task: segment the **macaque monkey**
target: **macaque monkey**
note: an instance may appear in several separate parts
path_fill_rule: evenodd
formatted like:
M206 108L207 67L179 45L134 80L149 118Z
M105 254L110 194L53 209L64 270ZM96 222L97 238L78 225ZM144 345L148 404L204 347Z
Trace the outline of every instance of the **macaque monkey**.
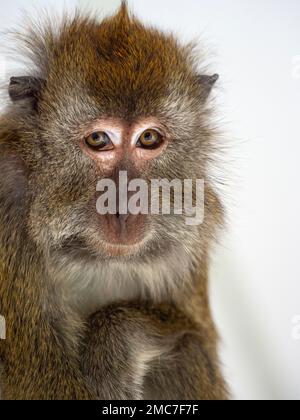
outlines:
M25 76L10 78L9 102L0 119L0 313L6 319L6 340L0 340L1 392L3 399L86 400L148 399L183 400L225 400L229 394L220 369L217 351L218 337L211 315L208 296L209 258L216 235L223 222L223 207L215 191L208 167L218 146L212 119L210 93L218 77L200 72L192 45L181 45L175 37L145 26L131 13L124 1L116 14L99 22L79 14L66 18L58 28L49 23L43 28L34 26L25 34L18 35L18 42L33 65ZM97 182L102 179L118 180L119 171L127 171L128 179L144 179L147 183L154 179L205 179L204 223L188 227L185 214L155 215L121 213L99 215L95 208L98 197Z

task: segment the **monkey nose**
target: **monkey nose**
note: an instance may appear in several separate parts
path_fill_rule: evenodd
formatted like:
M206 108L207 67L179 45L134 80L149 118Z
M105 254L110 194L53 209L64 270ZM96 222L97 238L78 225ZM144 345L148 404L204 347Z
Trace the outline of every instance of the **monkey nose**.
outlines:
M127 223L129 218L129 214L120 214L118 211L115 215L116 221L120 235L122 238L125 234L126 236L127 227Z

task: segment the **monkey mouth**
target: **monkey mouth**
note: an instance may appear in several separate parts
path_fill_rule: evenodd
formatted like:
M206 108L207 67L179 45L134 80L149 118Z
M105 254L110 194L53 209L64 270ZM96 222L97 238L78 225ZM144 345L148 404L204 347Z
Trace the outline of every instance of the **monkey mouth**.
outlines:
M149 229L145 235L140 234L135 236L135 241L132 236L130 237L124 235L120 236L113 234L112 237L102 233L100 235L96 229L95 233L86 238L74 236L68 239L57 247L52 248L52 251L56 254L64 256L68 255L74 259L87 260L93 261L101 259L107 260L112 259L125 258L136 257L143 254L151 242L153 235L152 229Z
M102 243L104 252L106 256L111 258L135 256L135 255L139 254L144 247L146 242L147 242L147 239L137 243L125 245L123 244L115 244L104 242Z
M104 216L99 216L99 222L101 226L99 226L105 239L104 241L110 244L118 246L123 246L128 247L133 246L142 241L144 234L145 221L145 216L140 214L138 215L127 214L123 215L118 213L114 214L108 214Z
M108 215L100 217L101 230L101 234L90 238L89 242L93 249L97 249L108 258L127 257L134 256L142 252L143 249L149 241L151 236L151 229L146 228L146 218L142 215L121 215L117 214L115 215Z

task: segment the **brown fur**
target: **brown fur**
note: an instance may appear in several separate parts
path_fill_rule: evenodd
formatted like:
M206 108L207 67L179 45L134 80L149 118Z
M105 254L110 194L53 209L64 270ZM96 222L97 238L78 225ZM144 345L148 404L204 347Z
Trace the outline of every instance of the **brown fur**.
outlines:
M144 26L130 14L124 2L118 14L100 23L80 16L66 20L57 32L49 25L43 30L32 30L19 37L34 65L29 81L20 89L21 80L12 80L9 93L13 102L2 117L0 125L0 251L0 312L7 320L7 340L0 342L0 355L3 363L2 390L4 399L226 399L228 395L220 370L217 353L217 338L208 303L207 276L209 255L218 227L222 224L223 210L211 184L207 182L205 223L200 227L186 228L184 218L158 217L152 223L156 238L133 260L121 261L121 270L95 255L91 247L90 236L95 235L91 210L86 204L94 195L96 179L101 176L79 149L76 135L80 125L102 116L123 118L128 122L154 115L169 127L173 140L165 156L147 168L142 175L147 180L153 178L207 178L209 162L216 147L207 98L215 79L199 75L192 46L181 46L174 37ZM130 301L107 303L94 314L83 315L65 301L72 281L71 268L77 267L84 283L86 264L113 273L109 281L116 281L110 287L118 287L124 277L131 284L138 284L135 298Z

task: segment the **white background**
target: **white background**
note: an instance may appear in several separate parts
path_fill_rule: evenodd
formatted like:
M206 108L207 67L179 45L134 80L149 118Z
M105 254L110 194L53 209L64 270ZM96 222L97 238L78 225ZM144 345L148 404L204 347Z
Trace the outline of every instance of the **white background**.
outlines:
M299 220L300 206L299 192L300 170L300 5L299 0L238 0L130 0L136 13L146 21L167 29L175 30L183 40L202 39L212 52L212 70L221 74L218 95L221 114L224 120L224 128L230 144L228 160L232 173L228 180L230 194L228 198L230 222L222 243L217 249L212 271L212 302L216 319L222 338L222 358L235 398L240 399L300 399L300 344L299 329L292 325L300 316L300 224ZM19 20L15 14L20 8L29 9L32 2L27 0L11 0L0 5L0 31L9 28ZM32 4L60 9L66 4L93 5L103 12L113 11L119 0L71 1L38 0ZM3 55L0 64L0 73L4 62Z

